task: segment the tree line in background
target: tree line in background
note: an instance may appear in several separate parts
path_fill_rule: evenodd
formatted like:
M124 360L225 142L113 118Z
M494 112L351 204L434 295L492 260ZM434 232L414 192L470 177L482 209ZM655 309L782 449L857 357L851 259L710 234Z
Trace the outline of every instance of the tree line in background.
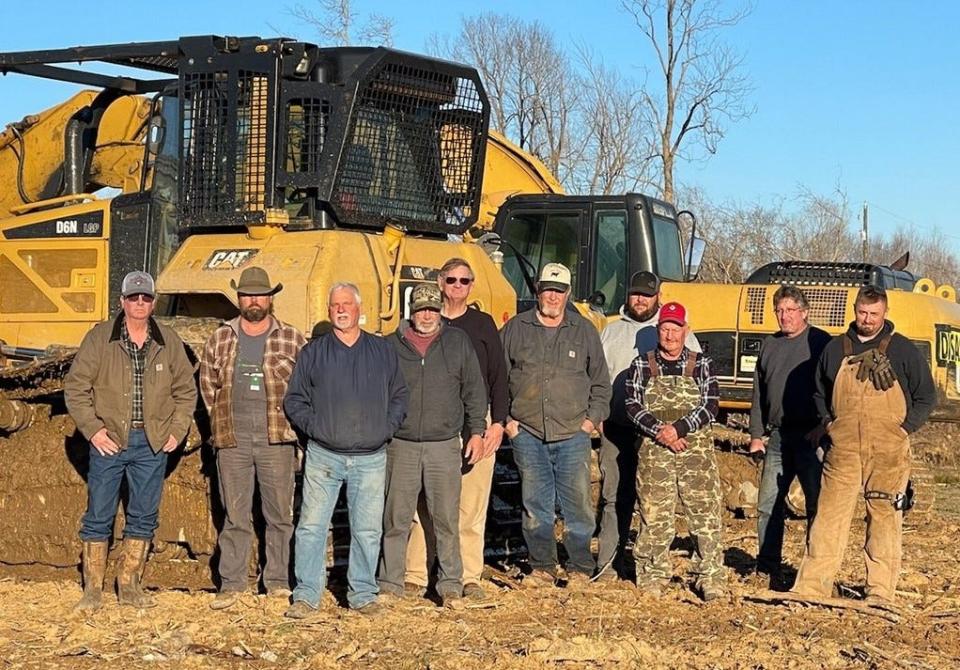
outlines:
M857 220L841 187L826 195L801 187L796 195L773 203L725 204L712 201L700 188L676 186L677 162L706 160L716 152L728 126L753 114L751 81L744 71L742 55L722 40L724 30L739 23L750 11L749 5L727 10L718 0L620 0L621 9L639 29L638 52L644 51L652 66L638 69L639 79L607 65L585 42L562 41L545 25L506 14L484 13L462 17L456 33L431 35L426 48L431 54L473 65L480 72L491 103L491 127L540 159L553 172L569 193L611 194L632 191L648 192L696 213L699 234L709 242L699 280L715 282L741 282L753 269L774 260L860 261L863 253ZM888 236L872 236L867 247L866 261L887 264L909 250L912 261L907 269L942 284L960 285L960 262L941 232L903 228ZM392 19L379 15L356 16L349 0L317 0L313 6L295 5L288 14L315 29L323 44L348 45L355 33L360 40L392 45Z

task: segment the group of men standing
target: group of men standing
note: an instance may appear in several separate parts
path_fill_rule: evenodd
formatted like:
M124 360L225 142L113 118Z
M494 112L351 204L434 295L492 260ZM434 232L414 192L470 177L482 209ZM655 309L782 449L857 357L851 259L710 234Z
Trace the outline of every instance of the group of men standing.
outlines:
M552 585L560 576L554 528L558 506L565 524L566 576L571 586L620 574L636 499L642 525L634 548L637 586L656 596L673 577L669 555L678 498L694 541L694 587L706 601L724 594L719 476L709 429L719 409L718 382L690 327L684 305L660 302L660 281L649 271L633 275L620 317L601 334L569 305L572 273L560 263L546 263L539 276L536 307L509 320L499 334L491 316L468 306L474 275L468 262L455 257L440 269L437 284L419 284L410 296L409 317L385 339L361 330L361 291L349 282L332 286L328 302L329 331L310 340L274 315L273 298L280 290L260 267L247 268L234 284L240 314L209 337L200 359L200 392L207 408L225 517L218 544L220 587L210 607L229 609L247 589L254 489L259 484L266 543L262 580L268 595L292 599L285 616L304 619L320 608L325 588L328 532L341 488L345 487L350 533L347 602L365 615L432 584L443 606L460 610L463 598L482 598L483 539L496 450L506 434L521 477L523 529L531 568L524 585ZM922 426L936 399L930 372L918 350L886 321L886 294L872 286L860 290L850 330L835 339L808 324L808 305L801 289L784 286L772 300L781 331L764 342L756 365L750 451L765 452L760 498L758 571L774 574L780 567L786 493L794 476L802 483L812 523L796 586L799 593L828 593L839 565L858 489L867 498L867 595L892 600L899 566L901 512L909 465L908 433ZM65 382L66 405L90 443L88 510L82 523L84 590L79 609L98 608L121 479L126 475L130 493L118 581L120 602L146 608L154 603L139 585L157 517L167 456L186 436L197 399L192 367L176 334L152 318L155 290L149 274L133 271L122 281L121 315L88 333ZM591 436L599 431L602 486L597 558L590 547L597 525L590 493ZM294 489L298 442L305 443L302 502L294 531ZM288 570L292 538L296 587L291 593ZM821 466L825 433L832 443Z

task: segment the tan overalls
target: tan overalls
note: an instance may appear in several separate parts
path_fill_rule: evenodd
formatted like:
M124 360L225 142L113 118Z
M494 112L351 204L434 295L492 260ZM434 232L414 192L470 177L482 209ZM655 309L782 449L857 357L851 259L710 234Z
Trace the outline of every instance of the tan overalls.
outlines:
M899 381L886 391L877 390L869 379L862 382L857 380L858 366L850 363L852 344L847 336L843 336L844 356L833 387L832 408L834 419L827 430L832 444L825 457L818 511L811 529L805 553L793 589L796 593L823 596L831 595L836 574L840 568L858 496L866 497L866 539L864 547L866 570L866 595L893 600L901 562L901 534L903 513L894 508L894 498L905 490L909 473L910 452L908 436L902 425L906 415L906 400ZM888 335L878 344L878 350L884 354L890 341Z
M672 579L672 569L668 550L675 535L675 504L679 497L695 547L693 567L698 587L709 586L720 588L725 584L722 549L721 490L710 426L686 435L689 448L678 454L646 437L641 442L638 458L637 489L641 519L640 531L634 549L638 586L644 587ZM644 406L662 422L671 423L692 412L701 402L701 390L693 377L696 355L690 351L683 375L662 375L653 352L648 352L650 378L644 392Z

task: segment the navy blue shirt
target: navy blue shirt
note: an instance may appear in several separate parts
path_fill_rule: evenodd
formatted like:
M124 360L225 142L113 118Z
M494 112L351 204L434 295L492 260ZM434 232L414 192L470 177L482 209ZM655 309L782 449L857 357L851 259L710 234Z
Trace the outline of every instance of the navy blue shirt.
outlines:
M373 453L384 447L403 422L407 410L408 390L400 370L396 348L382 338L363 332L352 346L346 345L331 331L311 341L301 351L291 377L284 401L284 408L293 425L322 447L338 453L359 454Z

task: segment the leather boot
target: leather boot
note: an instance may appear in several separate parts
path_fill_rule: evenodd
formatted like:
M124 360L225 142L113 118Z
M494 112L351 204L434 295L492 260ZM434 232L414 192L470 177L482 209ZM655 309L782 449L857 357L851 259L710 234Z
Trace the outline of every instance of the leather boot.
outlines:
M106 540L100 541L84 541L82 553L83 595L73 609L77 611L95 611L101 607L102 599L102 592L108 552L108 544Z
M154 599L143 591L141 585L141 580L150 544L149 540L134 538L124 538L118 563L117 572L118 601L122 605L128 605L142 609L156 606Z

